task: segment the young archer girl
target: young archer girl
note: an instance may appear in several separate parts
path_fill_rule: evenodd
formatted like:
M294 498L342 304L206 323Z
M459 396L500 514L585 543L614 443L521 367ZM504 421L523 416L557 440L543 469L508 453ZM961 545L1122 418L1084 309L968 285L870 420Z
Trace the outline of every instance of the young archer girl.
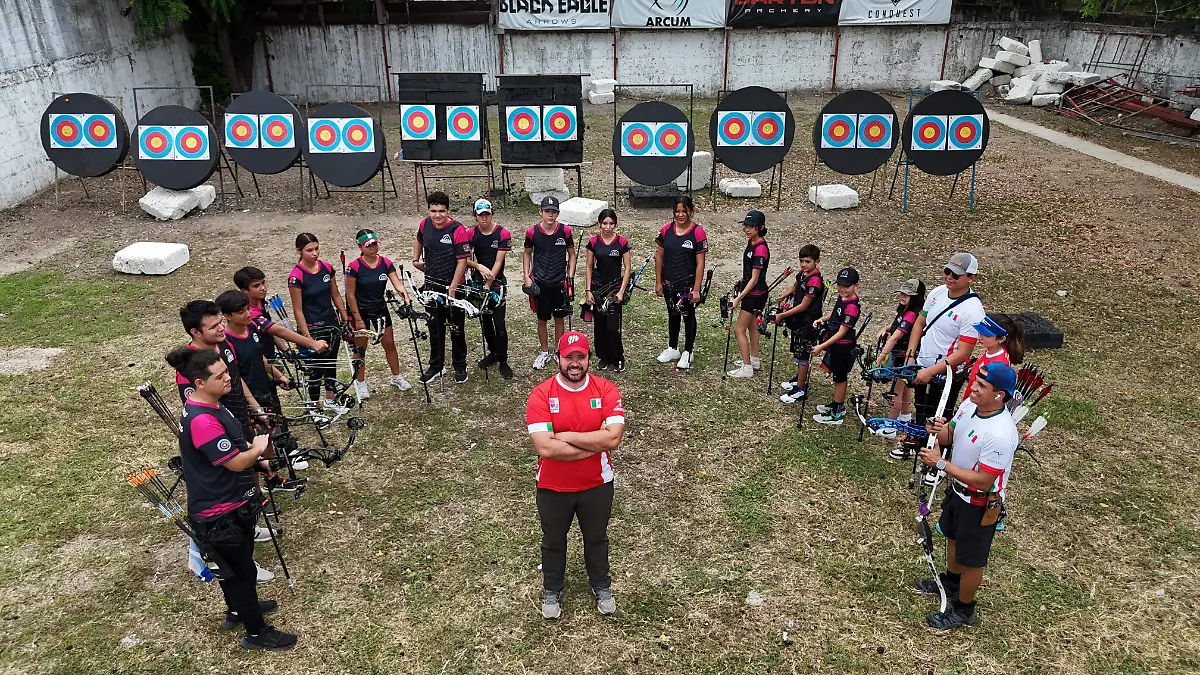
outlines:
M360 257L350 262L346 272L346 292L352 324L356 331L383 329L380 339L391 374L390 383L403 392L412 387L400 373L399 361L393 333L392 318L386 304L385 294L389 281L407 305L411 302L407 289L401 281L392 261L379 253L379 238L371 229L362 229L355 235L360 251ZM369 398L370 393L366 381L365 353L370 339L365 335L361 336L355 335L356 348L363 361L358 370L354 384L359 399Z
M288 277L289 294L292 303L297 331L306 337L325 340L330 347L319 355L324 364L313 368L313 374L317 382L309 384L309 397L315 401L320 397L321 382L325 385L327 404L332 404L336 388L334 382L337 376L337 357L341 344L342 325L346 320L346 309L335 279L334 265L319 259L320 249L317 237L310 233L303 233L296 238L295 245L300 258Z

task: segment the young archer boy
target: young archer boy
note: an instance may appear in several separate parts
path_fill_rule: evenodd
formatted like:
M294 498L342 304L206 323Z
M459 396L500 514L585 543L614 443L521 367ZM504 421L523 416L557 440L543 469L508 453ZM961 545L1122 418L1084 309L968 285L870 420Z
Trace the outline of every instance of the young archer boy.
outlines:
M817 413L812 419L820 424L841 425L844 419L848 376L854 361L853 354L856 338L854 327L862 313L857 291L860 276L854 268L846 267L839 271L836 280L837 299L830 313L814 322L814 328L824 324L827 339L812 349L811 357L815 358L825 353L824 364L830 372L834 386L834 395L831 404L816 406Z
M790 298L792 307L776 314L776 325L786 321L791 331L791 350L797 366L796 379L781 383L780 387L785 392L779 399L786 404L793 404L805 399L807 391L810 352L819 339L819 333L813 323L821 317L826 289L819 267L820 249L814 243L801 247L798 255L800 273L781 299L781 303Z

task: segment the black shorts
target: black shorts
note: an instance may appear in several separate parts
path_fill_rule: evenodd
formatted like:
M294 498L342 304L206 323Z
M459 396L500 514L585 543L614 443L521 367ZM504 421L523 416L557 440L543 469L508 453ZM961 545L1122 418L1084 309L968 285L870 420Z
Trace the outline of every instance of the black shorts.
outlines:
M810 357L812 349L819 343L819 330L814 328L809 321L806 326L804 320L790 321L791 338L790 351L797 362L806 363Z
M382 320L382 325L384 329L393 327L392 317L388 308L383 308L381 312L365 310L360 310L360 313L367 330L374 330L376 325L377 321Z
M823 363L830 373L834 383L842 383L846 382L853 365L853 349L855 345L851 344L835 344L829 347L825 354Z
M767 294L760 295L748 295L743 298L740 306L741 310L756 314L761 314L766 305L767 299Z
M560 283L540 287L539 295L531 298L531 305L535 312L538 320L545 321L555 318L567 317L571 310L565 287Z
M974 568L982 568L986 566L995 532L995 524L986 526L980 524L985 510L985 506L968 504L952 489L948 489L943 499L942 510L938 525L943 534L947 539L955 541L955 558L958 565Z

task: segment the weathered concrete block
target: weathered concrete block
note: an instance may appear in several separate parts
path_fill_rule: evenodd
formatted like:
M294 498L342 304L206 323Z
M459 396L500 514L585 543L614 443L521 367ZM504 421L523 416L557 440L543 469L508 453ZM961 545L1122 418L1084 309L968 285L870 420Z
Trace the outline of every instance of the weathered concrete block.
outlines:
M1200 108L1196 108L1191 114L1189 118L1196 121L1200 121Z
M596 224L599 212L608 208L610 202L580 197L574 197L560 202L560 211L558 220L569 225L581 227Z
M1028 56L1024 54L1020 54L1013 52L1001 50L995 55L995 60L1012 64L1013 66L1017 67L1030 65L1030 60Z
M1061 94L1042 94L1040 95L1034 95L1031 100L1032 105L1035 107L1044 107L1058 104Z
M216 197L216 187L206 184L193 188L189 191L196 195L198 200L200 209L205 210L212 204Z
M697 190L706 188L710 186L713 158L712 153L705 151L695 151L691 159L692 181L691 190ZM688 189L687 180L688 176L686 170L674 180L675 185L685 190Z
M1038 85L1034 95L1061 94L1064 90L1066 85L1042 81L1038 81Z
M809 186L808 197L810 202L825 210L831 210L857 207L859 203L859 196L857 192L848 186L841 184L831 184L827 185Z
M1012 77L1025 77L1034 78L1036 65L1031 65L1017 68L1012 72Z
M171 190L161 187L156 187L139 199L139 206L147 213L159 220L176 220L181 218L192 210L200 207L200 194L192 190L179 191Z
M564 170L559 168L546 168L542 169L526 169L522 171L524 186L525 190L530 193L539 192L567 192Z
M721 193L731 197L745 198L762 196L762 188L758 181L752 178L724 178L719 181L719 189Z
M613 93L614 89L618 82L614 79L608 79L600 78L591 80L591 84L590 91L599 94Z
M554 196L559 200L560 204L570 199L570 194L565 188L562 190L549 190L542 192L528 192L532 203L539 206L543 198L547 196Z
M1001 75L997 75L991 78L989 81L992 86L996 86L1009 84L1012 79L1012 75L1003 74Z
M1009 90L1007 94L1004 98L1005 102L1020 104L1027 104L1031 102L1036 90L1038 83L1034 80L1027 78L1016 78L1011 81Z
M1030 40L1028 43L1028 55L1032 64L1037 64L1043 62L1043 57L1040 40Z
M1092 84L1101 80L1103 76L1096 74L1079 71L1069 71L1064 70L1058 71L1047 72L1042 76L1041 80L1048 83L1081 86Z
M1011 87L1009 84L1004 84L996 86L996 94L1003 99L1007 96L1010 91Z
M995 73L991 69L981 68L962 83L964 89L970 91L976 91L987 81L992 78Z
M136 242L115 253L112 264L114 270L128 274L164 275L172 272L188 262L190 258L189 248L184 244L153 242Z
M1029 48L1024 44L1017 40L1006 37L1002 37L998 43L1002 50L1022 55L1029 56L1030 52Z
M936 92L950 90L963 90L963 84L953 80L936 80L931 82L930 86L930 90Z
M588 92L587 96L590 103L594 105L611 104L615 101L615 93L611 92L605 93Z
M1009 63L986 57L980 59L979 67L991 70L996 73L1011 74L1016 70L1017 66Z

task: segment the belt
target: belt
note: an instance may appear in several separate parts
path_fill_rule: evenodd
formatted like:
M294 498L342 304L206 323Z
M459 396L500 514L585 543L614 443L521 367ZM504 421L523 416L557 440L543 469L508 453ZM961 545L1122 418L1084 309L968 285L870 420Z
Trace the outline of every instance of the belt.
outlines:
M956 493L969 498L971 505L986 506L990 493L969 488L956 482L951 482L952 488Z

